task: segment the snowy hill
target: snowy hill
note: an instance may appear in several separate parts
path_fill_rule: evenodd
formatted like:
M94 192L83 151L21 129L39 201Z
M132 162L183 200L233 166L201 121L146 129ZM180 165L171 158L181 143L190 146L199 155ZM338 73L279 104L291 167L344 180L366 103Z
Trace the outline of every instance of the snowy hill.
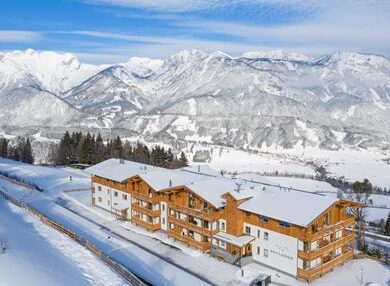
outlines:
M34 103L28 109L28 93L23 96L24 112L17 120L8 115L1 118L1 125L30 125L50 127L57 126L65 127L73 126L76 120L80 126L88 126L126 129L144 136L157 136L166 140L179 139L207 138L210 143L220 143L240 147L257 147L277 145L287 148L298 146L311 146L329 149L338 149L346 146L367 148L371 147L390 148L390 118L390 60L381 56L344 52L314 58L285 51L247 52L242 57L234 58L221 52L207 53L196 50L179 52L163 61L144 58L132 58L121 64L110 66L97 66L81 64L73 55L28 50L24 52L17 51L0 55L0 101L15 97L14 103L18 106L20 89L28 87L46 91L59 99L63 99L73 115L67 117L60 112L44 120L33 117Z

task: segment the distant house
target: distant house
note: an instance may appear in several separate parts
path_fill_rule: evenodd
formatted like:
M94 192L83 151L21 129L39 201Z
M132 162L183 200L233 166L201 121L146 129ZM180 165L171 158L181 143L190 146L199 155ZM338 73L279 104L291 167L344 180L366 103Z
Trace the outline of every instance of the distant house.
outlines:
M163 231L169 237L231 263L239 263L242 257L250 256L253 260L297 277L311 281L353 257L354 241L354 209L361 205L350 201L261 184L227 178L206 166L198 167L187 167L175 170L166 169L124 160L110 159L86 169L92 176L92 203L117 215L119 219L129 220L133 223L150 231Z

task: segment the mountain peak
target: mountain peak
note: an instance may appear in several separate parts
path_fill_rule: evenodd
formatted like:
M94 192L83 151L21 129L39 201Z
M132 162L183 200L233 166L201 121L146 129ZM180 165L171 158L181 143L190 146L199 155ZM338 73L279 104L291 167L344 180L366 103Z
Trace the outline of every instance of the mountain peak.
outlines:
M250 51L243 54L242 55L243 57L248 58L254 59L263 58L267 58L276 60L297 61L309 61L310 59L311 58L305 55L280 49L276 49L278 50L258 51Z
M43 61L46 66L51 66L66 65L71 66L76 69L80 67L80 63L76 56L70 53L60 53L52 51L37 51L30 48L24 51L17 50L5 53L4 56L8 58L21 64L28 65L34 65L38 63L43 64Z
M329 55L324 56L320 56L316 61L323 64L338 63L336 64L347 66L355 66L368 65L377 67L382 65L386 65L390 66L390 60L384 57L379 55L360 53L356 52L344 51L340 51Z
M173 55L169 58L170 60L181 61L183 62L188 61L194 59L206 58L208 55L208 54L200 50L196 49L191 49L193 50L183 50Z
M158 59L154 59L142 57L132 57L126 62L122 64L126 68L133 73L137 74L138 76L145 77L150 75L160 68L162 66L163 62L162 60Z

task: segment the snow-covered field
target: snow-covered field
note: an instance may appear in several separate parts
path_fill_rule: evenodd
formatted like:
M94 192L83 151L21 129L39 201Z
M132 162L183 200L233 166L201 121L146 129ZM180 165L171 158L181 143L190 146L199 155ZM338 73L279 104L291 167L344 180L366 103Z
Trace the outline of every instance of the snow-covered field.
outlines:
M1 198L0 201L0 233L4 233L8 240L9 248L5 254L0 255L0 286L13 285L36 285L43 286L62 285L66 286L73 285L128 285L110 269L83 247L70 239L47 226L34 217Z
M211 159L209 163L214 169L241 173L243 172L268 173L277 171L283 173L311 175L315 175L315 171L312 164L325 167L331 176L339 177L343 177L352 182L358 180L369 179L375 186L390 188L390 165L388 161L390 157L389 153L377 151L371 151L363 149L357 150L346 150L332 151L314 148L303 148L285 149L273 147L260 149L258 152L250 152L223 147L213 147L209 145L197 145L192 150L209 150L211 154Z
M301 178L273 176L263 176L252 173L243 173L238 175L238 177L248 180L263 182L273 183L273 184L282 186L301 190L309 192L322 193L328 193L337 194L338 190L327 182L309 179Z

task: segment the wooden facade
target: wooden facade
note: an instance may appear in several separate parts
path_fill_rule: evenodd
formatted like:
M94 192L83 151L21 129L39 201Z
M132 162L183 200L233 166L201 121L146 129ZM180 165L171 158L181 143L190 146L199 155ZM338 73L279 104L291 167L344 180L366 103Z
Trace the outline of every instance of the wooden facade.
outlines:
M219 213L216 207L194 193L189 189L185 187L181 187L179 188L172 188L165 191L164 194L165 198L168 203L168 236L206 252L210 251L212 237L218 230L217 225L217 221L219 217Z
M214 235L221 231L236 237L246 235L244 225L249 224L297 239L298 243L297 260L302 264L297 270L297 276L306 280L311 281L329 271L353 257L354 229L355 219L349 209L359 207L357 203L341 200L332 205L306 227L296 225L242 210L238 207L247 199L236 200L229 192L222 196L226 202L224 206L218 208L186 187L174 187L159 191L155 190L139 176L134 176L120 183L93 175L91 182L121 191L131 196L131 222L150 231L162 230L162 203L167 204L166 231L167 236L205 252L210 252L213 247ZM239 257L252 254L251 244L247 243L242 248L232 244L227 244L224 250L233 257ZM96 203L96 190L92 186L92 204ZM221 229L221 221L227 222L225 229Z

